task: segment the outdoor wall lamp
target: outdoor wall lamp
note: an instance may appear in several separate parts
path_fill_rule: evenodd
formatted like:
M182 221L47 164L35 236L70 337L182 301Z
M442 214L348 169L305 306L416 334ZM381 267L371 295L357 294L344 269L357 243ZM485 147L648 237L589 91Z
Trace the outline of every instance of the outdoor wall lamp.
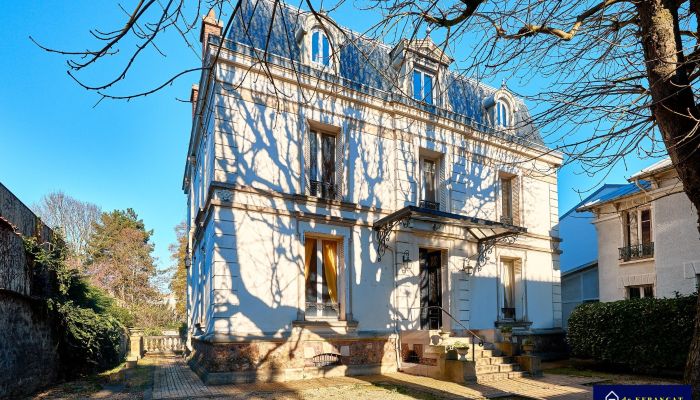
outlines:
M405 250L403 253L403 257L402 259L404 263L410 262L410 255L409 250Z
M472 275L474 271L474 267L472 265L471 267L470 261L468 257L465 257L463 260L463 265L462 269L468 277Z

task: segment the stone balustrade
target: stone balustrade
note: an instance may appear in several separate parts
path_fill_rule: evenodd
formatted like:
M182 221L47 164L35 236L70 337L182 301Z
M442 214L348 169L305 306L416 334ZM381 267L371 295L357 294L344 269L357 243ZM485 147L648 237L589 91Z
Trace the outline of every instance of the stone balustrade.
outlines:
M147 336L143 336L143 349L146 354L177 354L185 352L185 339L179 335L175 334L169 334L171 335Z

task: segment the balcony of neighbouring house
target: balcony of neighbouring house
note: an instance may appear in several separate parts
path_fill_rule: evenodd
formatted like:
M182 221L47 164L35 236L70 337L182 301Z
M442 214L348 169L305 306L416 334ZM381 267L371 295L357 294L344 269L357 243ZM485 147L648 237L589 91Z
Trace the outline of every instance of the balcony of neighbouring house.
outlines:
M619 260L628 261L653 257L654 253L654 242L650 242L636 245L632 245L619 248Z

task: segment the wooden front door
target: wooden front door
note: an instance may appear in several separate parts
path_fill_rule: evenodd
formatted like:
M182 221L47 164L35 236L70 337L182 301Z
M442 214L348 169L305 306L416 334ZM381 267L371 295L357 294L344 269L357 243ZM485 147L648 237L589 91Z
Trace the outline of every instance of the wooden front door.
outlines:
M420 319L421 329L440 329L442 326L442 292L441 269L441 250L430 250L421 248L419 251L420 263Z

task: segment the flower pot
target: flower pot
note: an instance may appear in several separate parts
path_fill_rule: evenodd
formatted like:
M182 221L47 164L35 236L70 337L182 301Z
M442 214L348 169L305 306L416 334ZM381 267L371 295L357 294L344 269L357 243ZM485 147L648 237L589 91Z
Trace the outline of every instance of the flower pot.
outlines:
M461 360L466 360L466 358L469 352L469 347L460 347L458 348L454 348L458 355L458 359Z
M502 332L503 341L506 342L511 342L512 340L512 333L510 332Z
M522 348L524 352L528 355L530 355L534 349L534 344L522 344Z
M451 334L449 331L440 331L439 336L440 334L441 339L443 339L444 340L449 338Z

